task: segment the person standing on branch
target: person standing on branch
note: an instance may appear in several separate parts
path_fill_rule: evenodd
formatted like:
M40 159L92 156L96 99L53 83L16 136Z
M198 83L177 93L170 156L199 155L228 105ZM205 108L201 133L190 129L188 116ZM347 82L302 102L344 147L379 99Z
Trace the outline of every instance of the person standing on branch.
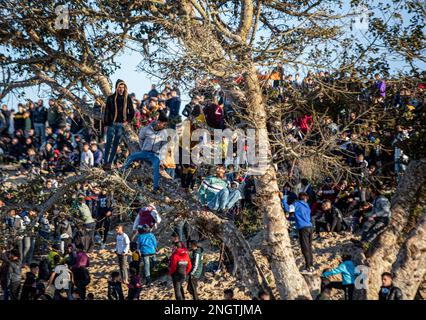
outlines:
M159 188L160 166L165 158L165 153L168 148L163 148L168 142L167 138L168 134L166 129L168 121L168 119L164 112L160 112L157 120L149 125L141 129L139 133L139 140L141 151L133 152L127 159L123 166L123 170L127 170L133 162L145 160L152 164L153 174L153 191L154 193L158 192Z
M104 153L104 169L110 169L114 160L118 146L120 142L121 138L124 134L124 125L132 121L135 113L133 105L131 100L128 96L127 86L123 80L119 79L116 83L116 91L111 95L107 99L104 114L104 123L106 130L107 136Z

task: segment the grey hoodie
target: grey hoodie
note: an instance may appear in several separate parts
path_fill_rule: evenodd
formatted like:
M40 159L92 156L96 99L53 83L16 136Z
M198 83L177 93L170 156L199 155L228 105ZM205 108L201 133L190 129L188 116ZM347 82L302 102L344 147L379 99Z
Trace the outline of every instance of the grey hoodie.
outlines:
M165 156L166 151L167 147L162 150L160 149L167 144L167 138L168 134L166 129L159 130L157 131L153 129L155 122L142 128L139 133L139 138L140 146L142 151L147 151L152 152L159 155L161 150L161 156Z
M376 216L376 217L385 218L390 218L391 216L391 205L389 201L385 196L381 195L374 199L373 206L373 210L372 214Z

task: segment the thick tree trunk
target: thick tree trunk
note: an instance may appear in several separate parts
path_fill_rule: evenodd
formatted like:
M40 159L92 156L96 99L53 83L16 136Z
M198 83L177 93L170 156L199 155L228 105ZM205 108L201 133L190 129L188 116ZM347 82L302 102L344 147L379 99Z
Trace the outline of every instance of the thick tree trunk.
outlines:
M392 199L392 215L390 223L388 227L377 239L373 246L374 251L367 261L369 268L367 298L373 300L377 299L377 293L381 285L381 273L392 270L392 264L396 261L401 244L398 241L405 226L406 226L413 207L419 200L419 194L426 181L426 159L412 161L408 166L406 171L399 184L395 194Z
M394 283L401 289L404 295L404 299L413 300L423 280L426 273L426 209L416 228L412 231L399 252L397 260L393 265L393 272L395 275Z
M162 225L171 225L178 215L185 217L194 223L193 226L199 228L203 233L222 241L232 254L233 268L233 273L246 288L252 296L256 296L259 290L266 290L273 296L271 288L268 284L265 276L258 266L252 250L244 237L232 221L226 220L221 218L209 211L201 210L199 203L195 201L190 197L184 198L178 191L178 186L174 182L165 179L161 179L161 183L164 188L163 194L159 195L148 192L146 188L141 187L131 182L132 178L137 178L144 177L146 181L151 174L151 169L132 170L127 177L127 182L120 175L107 173L100 169L93 168L90 170L78 175L71 176L65 179L59 189L49 197L47 201L35 207L38 212L39 218L45 212L50 210L54 205L62 203L64 197L75 184L84 182L88 179L100 181L108 181L111 185L112 189L120 189L126 192L143 194L147 202L154 201L160 206L168 205L167 213L160 210L160 214L167 214L163 218Z
M211 212L207 211L191 211L191 215L194 219L197 226L207 233L223 241L224 245L229 249L232 254L233 264L233 275L237 276L254 298L257 294L261 289L266 290L272 293L266 281L265 277L258 266L252 250L250 246L242 234L237 228L233 222L221 219Z
M212 212L201 209L199 203L190 196L181 194L176 183L170 180L161 178L160 182L163 190L162 195L153 194L130 183L129 182L128 186L142 192L147 199L155 201L160 205L165 203L173 207L173 208L167 216L163 216L164 220L163 224L171 224L179 216L189 219L193 225L200 229L204 233L211 236L215 239L221 240L230 251L232 255L233 265L233 273L254 297L262 289L268 291L273 296L270 288L265 276L258 266L252 250L248 242L232 221L223 219ZM128 182L134 178L151 176L151 170L146 168L138 170L132 170L127 177Z
M276 285L282 299L294 299L302 297L311 299L309 288L304 278L300 273L295 261L294 255L292 250L285 217L281 204L275 170L272 166L271 161L271 150L266 129L266 113L259 84L255 67L252 65L245 77L246 85L246 95L248 110L251 117L255 120L256 128L262 137L261 142L267 153L268 159L266 172L261 175L256 177L256 188L257 198L262 205L263 219L266 230L265 235L266 245L269 250L269 259L272 271L274 275Z

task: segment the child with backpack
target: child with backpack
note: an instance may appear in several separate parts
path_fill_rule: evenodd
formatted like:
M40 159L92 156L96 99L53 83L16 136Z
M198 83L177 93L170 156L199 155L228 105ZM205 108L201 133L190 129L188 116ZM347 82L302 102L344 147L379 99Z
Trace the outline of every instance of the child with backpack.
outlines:
M149 204L148 206L144 207L141 208L133 223L133 230L132 239L134 239L137 235L139 226L147 225L152 229L156 227L161 221L161 217L158 213L154 204Z

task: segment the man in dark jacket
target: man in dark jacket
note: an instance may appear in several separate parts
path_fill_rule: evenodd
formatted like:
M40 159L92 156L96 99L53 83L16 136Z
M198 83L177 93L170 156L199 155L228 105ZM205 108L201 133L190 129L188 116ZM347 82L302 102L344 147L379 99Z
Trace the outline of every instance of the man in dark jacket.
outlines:
M3 133L7 134L9 129L11 118L11 111L9 110L8 109L7 105L3 104L2 107L2 109L0 111L3 115L5 119L6 123L6 127L3 129Z
M339 209L332 205L331 200L327 199L322 202L322 216L318 217L318 218L315 222L316 233L320 236L320 233L322 229L329 233L330 232L339 232L343 231L347 227L343 219L342 214Z
M149 98L156 97L158 97L159 93L157 90L155 85L152 85L151 89L148 93Z
M56 134L59 129L64 129L66 126L66 114L63 109L63 108L58 102L53 99L49 99L49 109L47 113L47 118L49 126L51 127L54 133Z
M15 131L20 130L24 131L25 129L25 110L24 106L20 103L19 105L18 103L18 112L14 114L14 118L13 116L14 122L14 129Z
M21 300L35 300L36 291L37 277L39 269L39 267L37 263L31 263L30 266L30 271L26 273L25 279L21 295Z
M293 192L290 183L286 182L283 188L283 197L288 205L292 205L297 199L297 195Z
M97 201L96 225L96 229L101 234L102 240L101 249L104 249L107 241L108 234L110 227L111 223L112 209L110 201L108 197L107 190L103 189L98 196L96 201Z
M124 125L132 121L135 113L132 101L128 96L127 85L120 78L116 83L116 91L107 98L104 116L104 125L107 131L107 136L104 153L104 165L105 169L110 169L115 157L117 149L121 139L124 134Z
M188 292L192 295L194 300L199 300L197 290L198 282L201 277L203 273L203 248L198 246L197 241L193 240L190 242L191 252L191 259L192 269L189 275L188 282Z
M379 296L379 300L403 300L403 294L400 288L397 287L393 285L393 276L390 272L386 272L382 274L382 285L378 294Z
M44 143L46 139L45 132L45 126L47 119L47 114L48 114L47 110L43 105L43 100L40 99L37 104L32 113L32 120L34 125L35 135L36 138L40 139L41 143Z
M180 122L179 120L179 116L181 104L181 100L176 91L172 90L174 91L171 91L171 98L166 101L166 105L169 110L169 116L172 122L169 126L174 129L176 128L176 123Z

